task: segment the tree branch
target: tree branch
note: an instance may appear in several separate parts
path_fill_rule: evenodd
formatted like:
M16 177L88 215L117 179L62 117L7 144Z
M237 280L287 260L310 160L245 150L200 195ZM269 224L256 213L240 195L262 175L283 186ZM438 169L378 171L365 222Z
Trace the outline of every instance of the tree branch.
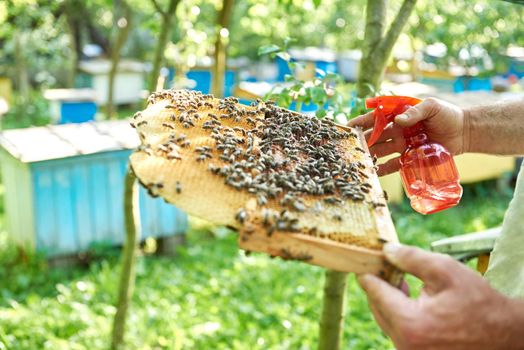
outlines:
M371 94L373 90L378 88L382 70L380 66L382 59L376 54L379 50L381 42L383 38L384 24L386 21L386 10L387 0L368 0L366 7L366 21L361 63L360 63L356 89L358 97L363 98Z
M94 25L90 14L86 14L84 17L86 27L88 31L89 37L92 42L100 46L105 54L108 56L111 51L111 44L109 38L106 36Z
M348 275L347 273L330 270L326 270L325 277L324 291L322 313L319 330L319 341L317 350L340 350L342 341L342 332L345 314L345 298Z
M392 49L409 18L415 5L417 0L404 0L404 1L395 18L392 22L386 34L382 40L380 44L380 52L384 54L387 59L391 53Z
M391 24L386 34L384 35L377 41L377 37L383 29L383 25L377 28L379 21L386 22L386 2L382 0L368 0L368 4L366 10L366 31L364 39L364 48L361 62L366 64L360 64L359 73L359 77L357 81L357 95L362 98L368 96L371 92L379 90L384 70L394 45L408 20L411 13L416 3L416 0L405 0Z
M176 10L180 2L180 0L171 0L169 6L168 5L167 15L170 16L170 15L173 16L176 14Z
M234 0L224 0L222 8L218 15L217 22L221 28L228 28L232 11L233 3L234 5Z
M222 37L221 32L222 28L228 29L231 15L233 8L234 0L223 0L222 7L217 16L217 30L215 43L214 64L212 71L212 78L211 91L216 97L220 98L224 97L224 85L226 70L226 49L228 39Z
M122 254L122 269L120 276L117 305L117 311L114 317L113 324L111 344L111 350L117 350L122 349L124 345L124 341L125 325L129 306L133 293L135 281L135 268L137 248L137 243L140 239L140 229L141 231L140 218L139 193L135 175L129 167L125 177L123 199L124 205L125 239Z
M121 52L129 36L131 30L132 18L132 11L130 6L124 1L119 4L122 8L122 18L126 19L127 23L123 27L115 26L117 31L116 36L113 42L112 49L110 54L111 66L108 79L108 95L106 106L106 115L108 119L114 118L114 103L113 99L114 95L114 88L116 76L121 58Z
M160 71L164 61L164 54L166 46L170 38L172 30L172 21L176 16L176 9L181 0L170 0L168 8L166 15L162 18L160 30L157 40L153 62L153 67L150 74L148 84L148 88L150 92L156 91L158 86Z
M366 8L366 20L365 29L363 57L370 55L380 43L382 39L384 30L384 24L386 20L386 10L387 0L368 0Z
M161 16L166 17L167 15L167 13L163 10L162 9L156 0L151 0L151 2L153 5L155 9Z

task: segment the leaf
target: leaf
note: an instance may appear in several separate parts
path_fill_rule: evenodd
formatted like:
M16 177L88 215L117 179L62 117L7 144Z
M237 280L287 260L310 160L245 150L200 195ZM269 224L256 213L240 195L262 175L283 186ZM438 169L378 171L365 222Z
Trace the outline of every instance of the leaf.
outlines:
M296 67L297 68L303 70L305 69L305 63L303 62L294 62Z
M324 88L315 86L310 89L311 91L311 96L313 103L321 105L322 103L323 105L327 98L326 90L325 92Z
M321 119L325 117L327 113L327 111L325 109L321 108L316 111L316 117L319 119Z
M297 92L301 90L303 86L303 83L300 81L295 81L295 83L289 88L291 92L292 91Z
M330 72L326 74L325 73L324 79L323 77L324 82L333 82L337 84L342 84L344 81L343 77L339 74Z
M267 100L271 100L275 98L278 98L279 94L280 93L276 92L275 93L277 86L273 86L269 92L265 94L264 99Z
M297 39L290 37L286 37L284 40L284 49L288 50L289 45L297 41Z
M331 99L333 100L335 105L340 106L344 104L344 98L341 94L337 93L334 94Z
M378 91L376 90L375 86L371 85L373 84L368 83L364 83L364 85L368 88L369 92L368 94L371 98L371 96L376 96Z
M291 58L290 54L286 52L280 52L276 54L278 55L277 56L283 59L284 60L289 62Z
M286 74L284 77L284 81L287 82L291 82L295 81L295 77L291 74Z
M317 8L321 5L321 0L313 0L314 7Z
M262 46L258 49L258 54L259 56L277 53L283 50L279 46L272 44L270 45L266 45Z
M292 102L292 99L290 95L286 94L282 94L278 96L277 103L278 105L283 107L288 109Z

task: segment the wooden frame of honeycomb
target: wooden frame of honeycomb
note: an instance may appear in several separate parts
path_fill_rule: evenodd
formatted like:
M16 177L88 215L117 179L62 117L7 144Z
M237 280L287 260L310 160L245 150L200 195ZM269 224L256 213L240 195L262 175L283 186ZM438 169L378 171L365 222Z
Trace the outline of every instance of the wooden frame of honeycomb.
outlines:
M269 102L258 101L251 106L240 105L235 97L219 100L210 95L184 90L168 90L155 93L149 99L148 107L134 116L132 123L141 139L141 146L130 156L131 166L140 181L152 195L159 196L183 210L217 224L227 225L240 231L239 244L241 248L305 262L341 271L376 274L391 279L393 269L385 262L381 249L384 242L397 241L396 233L370 156L361 132L356 130L280 108Z

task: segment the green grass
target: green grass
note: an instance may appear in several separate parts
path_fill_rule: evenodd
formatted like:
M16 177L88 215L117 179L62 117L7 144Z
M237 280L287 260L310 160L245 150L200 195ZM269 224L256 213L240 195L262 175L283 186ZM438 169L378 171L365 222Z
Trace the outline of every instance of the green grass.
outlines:
M317 321L319 317L323 276L322 269L295 262L286 262L261 255L246 257L236 248L236 237L232 233L218 239L193 232L186 248L181 249L178 259L143 257L139 260L137 284L130 313L128 333L128 349L148 349L156 347L170 349L314 349L316 343ZM63 276L46 273L47 284L32 280L38 269L27 275L20 271L12 278L9 286L3 286L0 314L0 328L4 331L7 344L14 349L104 349L109 337L119 266L115 260L102 260L86 270L62 271ZM371 320L362 293L351 281L349 309L351 326L345 327L345 339L350 339L355 349L383 348L389 344Z
M431 242L435 240L456 235L484 230L501 224L506 210L512 195L512 189L508 187L497 188L497 184L492 181L464 186L464 193L460 204L453 208L427 216L419 215L411 209L407 200L400 205L392 208L392 213L399 239L404 243L414 245L428 249Z
M316 349L324 270L303 263L287 262L258 254L246 258L237 248L236 235L229 233L212 238L209 234L200 230L192 230L188 236L188 244L180 250L176 259L151 256L140 257L137 267L137 284L130 311L126 349ZM108 255L86 268L48 269L40 258L31 257L24 263L19 263L16 250L7 242L5 233L0 234L0 349L106 349L109 341L120 265L116 257ZM492 183L466 189L464 199L460 206L441 213L425 217L413 212L406 202L392 210L400 238L404 242L425 247L433 240L452 235L499 225L511 195L508 191L495 192ZM375 324L369 312L364 295L351 276L348 291L348 312L344 330L345 349L390 349L392 345ZM411 279L413 286L420 284Z

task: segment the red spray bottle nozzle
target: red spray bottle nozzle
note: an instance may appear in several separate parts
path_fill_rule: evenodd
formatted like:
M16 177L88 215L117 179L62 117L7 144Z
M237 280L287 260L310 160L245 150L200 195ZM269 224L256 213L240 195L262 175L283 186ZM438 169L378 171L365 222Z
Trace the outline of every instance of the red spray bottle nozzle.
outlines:
M389 123L393 121L396 115L398 115L402 113L410 107L419 103L423 100L416 98L405 96L380 96L366 99L366 108L374 108L373 114L375 121L372 133L368 142L368 146L371 147L378 139Z

